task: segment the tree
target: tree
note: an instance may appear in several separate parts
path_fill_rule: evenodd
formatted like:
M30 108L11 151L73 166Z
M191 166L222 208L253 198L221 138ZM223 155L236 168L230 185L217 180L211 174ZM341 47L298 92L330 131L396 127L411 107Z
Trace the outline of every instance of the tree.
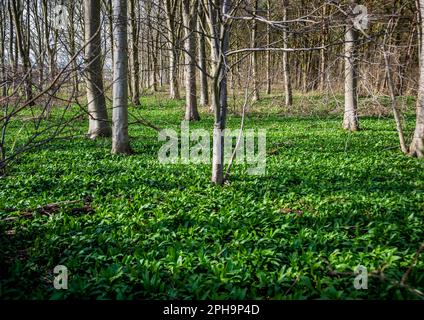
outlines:
M112 0L103 0L103 4L105 8L106 13L108 20L108 25L109 29L108 31L111 50L111 55L112 65L114 65L114 50L113 52L114 44L113 25L113 7Z
M6 70L6 66L5 51L6 41L5 37L6 27L4 23L0 23L0 82L4 82L4 83L0 92L0 98L6 97L8 92L8 86L6 81L7 75ZM6 157L4 146L5 134L6 126L2 123L5 121L0 121L0 130L1 128L0 137L0 176L4 175L4 165L2 165ZM0 21L6 21L6 5L3 0L0 0ZM1 110L0 110L2 115L7 115L7 104L0 104Z
M272 86L271 79L271 52L268 50L266 53L266 92L268 95L271 94L271 84ZM267 24L266 29L266 43L267 47L271 47L271 28L269 24ZM267 0L266 4L267 8L267 19L271 21L271 1Z
M424 53L424 41L421 41L419 49L421 53L419 56L419 84L417 101L416 108L416 125L414 133L413 139L410 146L410 154L415 157L424 158ZM421 34L424 34L424 0L419 0L419 10L421 18L420 21Z
M130 21L131 29L131 56L130 54L131 73L132 103L137 106L140 102L140 82L139 78L140 70L139 58L138 41L138 34L139 36L137 17L136 13L135 0L129 0Z
M42 8L44 24L44 35L45 39L44 40L45 48L48 56L49 64L49 77L52 78L54 77L56 70L56 63L55 61L57 49L58 40L58 30L52 27L49 18L49 8L47 0L42 0Z
M68 36L69 48L69 57L71 58L75 55L76 51L76 26L75 22L76 18L76 11L75 4L73 3L68 2L67 4L67 8L69 15L69 21L70 23ZM79 82L77 68L77 62L73 59L72 68L74 72L73 79L73 84L75 92L78 96L79 86Z
M6 27L4 23L0 23L0 81L2 82L6 82L6 60L5 56L6 46ZM4 0L0 1L0 20L5 21L6 21L6 6L4 2ZM4 96L3 97L7 96L7 85L2 85L2 90L1 88L0 96ZM1 149L0 151L0 159L2 154Z
M23 10L21 0L9 0L9 11L14 24L14 28L16 32L16 46L18 50L22 62L23 74L25 78L25 86L26 98L28 102L29 100L32 107L35 103L32 98L33 98L32 89L32 70L30 58L30 38L27 32L25 37L25 30L23 26L23 18L22 20ZM27 11L27 20L29 17L29 8L28 6Z
M293 104L292 89L290 73L289 58L287 50L283 51L283 69L285 88L285 104L286 106L290 106ZM285 26L283 32L283 48L286 49L288 48L288 35L287 26ZM288 0L284 0L283 5L283 21L287 21L287 9L289 5L289 1Z
M319 90L324 91L325 86L326 72L327 54L326 50L322 49L321 51L320 60L320 66L319 73L320 71ZM323 10L322 25L321 46L324 47L328 41L328 28L326 19L327 17L327 5L323 3Z
M197 18L196 12L198 7L197 1L183 0L183 19L185 35L185 71L186 93L186 107L185 120L190 121L195 120L193 121L201 120L197 109L196 80L196 57L195 34Z
M86 89L89 118L89 124L88 137L92 139L99 137L109 137L111 134L111 129L109 124L104 93L103 80L101 49L100 0L84 0L85 40L87 44L85 48L85 63Z
M359 131L359 125L357 111L357 72L358 74L357 65L357 54L356 43L358 39L358 34L353 24L351 19L348 19L345 36L345 86L345 108L344 112L343 129L351 131ZM350 13L349 18L352 18L353 7L357 4L357 0L351 0Z
M171 99L178 99L180 98L178 82L178 74L179 48L178 44L179 40L179 31L177 27L177 14L179 6L179 0L164 0L165 2L166 19L168 32L168 44L170 53L169 56L169 69L170 85L169 94Z
M200 106L206 106L209 104L208 83L207 67L206 58L205 36L203 28L205 21L205 16L203 11L203 7L199 0L199 10L198 8L199 14L197 20L198 45L198 57L200 69L199 74L200 72Z
M211 182L221 186L224 182L224 174L223 170L224 162L224 132L226 124L228 104L227 87L227 69L228 63L226 54L229 48L229 33L230 23L225 15L229 13L231 6L231 0L225 0L217 4L210 0L203 0L204 7L207 8L207 17L209 29L209 40L211 52L212 76L212 105L214 109L213 153L212 162L212 175Z
M254 85L253 92L253 98L252 96L253 101L257 101L260 99L259 95L259 91L258 58L258 54L255 50L251 56L251 60L253 68L252 69L252 76ZM258 28L256 19L253 19L252 23L251 38L251 47L256 49L257 45L257 32ZM253 14L255 15L257 14L258 6L258 0L253 0Z
M112 125L112 154L127 154L131 153L129 142L128 127L128 54L127 31L127 0L113 0L114 32L114 59L113 92L113 102Z

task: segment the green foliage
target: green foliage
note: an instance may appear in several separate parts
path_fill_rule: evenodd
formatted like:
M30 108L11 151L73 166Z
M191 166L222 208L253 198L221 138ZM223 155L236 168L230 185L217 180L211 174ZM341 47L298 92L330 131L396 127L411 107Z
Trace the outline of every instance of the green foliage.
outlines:
M361 118L362 132L351 134L340 130L340 118L288 118L274 113L263 117L248 117L246 128L267 128L267 176L248 176L243 165L234 165L230 185L221 188L210 185L210 167L205 165L160 165L157 160L157 152L161 145L154 130L136 125L130 127L131 143L137 154L127 157L110 155L110 141L101 139L94 141L83 139L59 140L24 155L0 181L0 297L8 299L22 298L179 299L394 299L418 298L411 291L396 285L412 263L424 235L424 163L404 156L397 149L397 138L392 118ZM142 98L142 109L130 111L139 114L158 126L178 129L183 113L181 101L153 103L153 98ZM353 270L358 265L366 266L369 272L383 269L388 282L371 276L367 290L355 290ZM56 291L53 287L53 268L61 263L69 268L69 290ZM424 259L421 255L407 280L407 286L424 291ZM81 199L81 204L59 206L56 210L46 213L35 209L49 204ZM206 114L192 128L212 129L212 117ZM228 127L237 128L241 119L231 115ZM82 119L74 129L85 133L87 123ZM91 210L79 210L86 198ZM22 214L30 209L33 215Z

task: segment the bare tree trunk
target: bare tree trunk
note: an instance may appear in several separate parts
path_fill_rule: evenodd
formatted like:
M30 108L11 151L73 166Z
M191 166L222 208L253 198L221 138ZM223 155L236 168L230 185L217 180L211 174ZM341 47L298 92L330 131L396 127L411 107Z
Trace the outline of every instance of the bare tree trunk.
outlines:
M9 18L9 47L8 52L9 50L9 56L10 68L13 72L13 74L16 70L15 65L14 50L15 36L13 18L12 8L11 7L10 2L8 2L7 6ZM14 80L12 78L12 80L14 84Z
M147 40L145 41L147 41L146 60L146 86L149 90L151 87L151 79L152 81L151 72L151 56L150 35L150 31L149 25L147 31L146 29L147 34L146 36Z
M271 94L271 52L267 49L266 56L266 94ZM271 39L271 29L269 24L267 24L266 29L266 41L267 47L270 47ZM271 1L267 0L267 19L271 21Z
M6 97L8 93L8 84L6 70L6 64L5 51L6 41L5 37L6 29L6 4L0 1L0 81L2 89L0 95L2 97ZM6 133L7 121L0 121L0 126L1 130L0 135L0 177L5 173L5 166L4 161L6 157L6 152L4 146ZM7 116L8 107L6 102L0 104L2 116Z
M138 34L138 28L136 10L135 4L135 0L129 0L130 21L131 29L131 53L130 57L131 71L132 76L131 79L132 95L131 100L134 105L139 105L140 101L140 84L139 75L140 69L139 65Z
M7 84L6 63L5 54L6 40L5 38L6 28L5 24L6 20L6 10L5 6L3 2L1 2L0 5L0 60L0 81L2 89L1 92L1 96L7 96Z
M212 175L211 182L221 186L224 182L224 174L223 170L224 162L224 131L226 126L227 108L227 58L225 54L228 50L229 46L229 25L227 20L221 15L229 13L231 5L231 0L224 0L219 6L215 6L212 1L208 1L208 22L210 34L210 39L213 81L212 90L212 95L214 111L213 153L212 160Z
M50 78L54 78L56 71L56 64L55 59L56 53L57 35L57 30L53 30L49 22L49 10L47 0L42 0L43 15L44 25L44 29L45 45L48 57L49 63L49 74ZM50 39L51 33L53 33L53 40Z
M408 153L408 149L406 145L402 127L401 118L398 110L394 86L390 64L389 58L386 51L385 50L385 45L382 46L383 52L388 86L389 88L390 96L392 104L392 108L395 120L402 152L406 154Z
M21 2L20 0L9 0L9 4L13 18L16 35L16 46L18 50L21 57L23 68L23 72L26 78L25 83L25 87L26 97L27 101L32 101L32 87L30 55L28 41L25 41L23 33L23 29L21 17L22 13ZM36 103L32 102L29 104L32 106ZM17 64L17 58L16 61Z
M38 75L38 80L40 87L44 82L44 54L41 53L44 53L45 48L43 42L43 38L42 23L41 19L34 19L34 28L36 31L37 36L36 37L36 41L34 41L36 44L37 51L36 55L36 59ZM40 14L40 9L39 2L40 1L37 0L33 1L33 8L34 12L38 15Z
M173 48L170 57L169 61L170 67L170 98L173 99L180 99L179 87L178 82L178 55L177 50L179 49Z
M160 45L159 52L159 63L158 67L159 81L159 87L162 88L164 83L163 71L164 67L164 59L162 47Z
M169 57L169 69L170 85L169 94L171 99L180 99L180 96L178 82L178 69L179 57L178 38L175 21L178 8L178 0L165 0L165 6L167 17L167 23L169 43L170 56Z
M203 29L202 31L202 26L205 22L203 8L199 1L199 16L197 21L198 43L198 55L199 65L201 70L199 71L200 77L200 106L204 107L209 104L208 84L207 73L206 53L205 42L205 37Z
M421 66L421 59L423 43L423 39L424 27L422 27L423 23L423 19L424 17L421 13L422 8L421 1L422 0L415 0L416 5L417 9L417 18L418 24L417 28L418 48L418 61Z
M152 62L151 72L152 76L152 88L153 92L157 92L158 90L158 70L157 72L158 66L159 46L159 33L153 30L150 32L151 38L152 48L151 52Z
M86 85L89 120L89 124L88 137L92 139L99 137L107 137L111 136L111 129L108 120L104 92L102 72L101 42L100 23L100 0L84 0L85 39L88 44L85 48L85 63Z
M256 51L254 51L251 56L252 62L252 67L253 65L252 71L253 85L254 83L253 89L252 101L257 101L260 99L259 94L259 84L258 65L257 61L258 59L258 55ZM255 19L254 18L252 22L251 39L251 45L252 49L257 47L257 23ZM258 0L254 0L253 7L254 5L253 11L255 16L258 8Z
M415 35L417 34L417 27L419 28L417 25L413 24L413 28L409 37L407 47L407 51L403 59L403 63L401 68L400 77L400 82L401 80L399 91L400 91L400 95L404 95L407 91L408 83L407 73L410 69L410 64L414 62L413 51L415 47L414 44Z
M357 32L352 23L350 23L346 26L345 43L345 108L344 112L343 129L351 131L359 131L359 125L357 111L357 56L356 43L358 36ZM357 1L352 1L353 6Z
M290 106L293 104L293 100L291 80L289 62L288 52L284 50L283 55L283 68L285 87L285 104L286 106ZM283 36L283 46L286 50L288 47L288 37L287 26L284 27ZM289 2L288 0L284 0L283 7L283 20L286 21L287 19L287 7L289 6Z
M195 41L196 19L197 1L192 2L189 0L183 0L183 19L185 35L185 71L186 93L186 107L185 120L190 121L194 121L201 120L197 109L196 82L196 68Z
M109 30L110 44L111 48L111 52L112 66L114 66L114 42L113 23L113 7L112 0L107 0L108 21Z
M418 92L418 96L416 108L416 125L414 133L413 139L410 146L410 154L415 157L422 158L424 157L424 55L421 53L424 52L424 42L421 38L419 51L420 53L419 57L420 65L419 64L420 75ZM424 14L424 0L419 0L419 11L421 16L420 21L421 34L424 34L424 24L423 20Z
M320 53L320 76L319 87L321 92L323 92L325 88L326 68L327 54L325 49L322 49ZM323 22L321 40L321 46L323 46L327 43L328 39L328 29L327 22L324 20L327 19L327 6L325 3L323 6Z
M112 154L128 154L132 152L129 145L128 124L128 54L127 31L127 0L113 0L114 32L114 56L115 58L113 84L113 104L112 127Z
M76 42L75 37L76 39L75 30L75 14L76 12L74 4L69 4L68 2L67 9L69 13L70 24L69 37L69 56L72 57L75 55L76 51ZM73 78L73 83L75 94L78 95L79 88L78 73L77 66L77 62L75 59L72 63L73 75L72 80Z
M128 93L129 97L132 97L133 95L132 84L133 86L132 77L131 79L132 73L131 58L131 53L129 53L129 57L128 72L129 77L128 82Z

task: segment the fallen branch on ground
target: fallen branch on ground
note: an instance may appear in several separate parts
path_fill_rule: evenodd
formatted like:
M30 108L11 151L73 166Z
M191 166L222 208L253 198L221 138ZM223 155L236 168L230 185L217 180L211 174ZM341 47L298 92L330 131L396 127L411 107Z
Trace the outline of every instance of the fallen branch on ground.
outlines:
M54 203L49 204L39 207L30 209L26 209L6 208L2 210L9 212L18 212L18 216L7 217L1 221L11 221L16 220L19 218L29 218L33 217L35 213L43 214L50 216L58 211L63 208L70 205L76 204L83 203L83 207L77 207L71 208L71 212L75 214L76 213L89 213L93 211L90 205L92 200L88 198L80 200L65 201Z

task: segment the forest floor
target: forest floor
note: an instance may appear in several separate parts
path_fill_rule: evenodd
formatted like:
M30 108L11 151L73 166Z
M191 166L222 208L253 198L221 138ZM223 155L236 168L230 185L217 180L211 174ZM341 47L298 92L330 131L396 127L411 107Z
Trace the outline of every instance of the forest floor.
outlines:
M233 166L228 186L217 187L210 184L211 165L197 164L166 165L158 163L158 151L164 142L158 141L158 132L139 124L130 126L131 145L135 153L130 156L112 156L110 139L89 140L81 137L88 127L85 117L75 122L69 132L82 135L69 139L57 140L26 153L10 166L5 177L0 179L0 299L35 298L190 299L308 299L323 298L346 299L419 299L424 291L424 253L416 254L424 239L424 162L400 154L394 120L388 115L361 116L362 131L348 134L341 129L340 113L336 114L338 104L332 100L321 109L302 108L298 98L298 114L292 114L275 104L276 98L270 98L248 111L245 128L267 129L267 168L264 176L249 176L242 164ZM143 99L141 108L131 108L131 115L138 114L161 128L180 128L184 102L149 97ZM55 290L52 283L55 265L65 265L69 271L69 290ZM366 266L369 275L368 290L356 290L354 269L359 265ZM202 110L202 120L190 127L212 130L213 117ZM23 120L11 124L9 136L14 137L31 130L31 124L22 129ZM227 126L236 130L240 124L240 115L231 115ZM407 133L411 132L415 121L412 114L406 117Z

